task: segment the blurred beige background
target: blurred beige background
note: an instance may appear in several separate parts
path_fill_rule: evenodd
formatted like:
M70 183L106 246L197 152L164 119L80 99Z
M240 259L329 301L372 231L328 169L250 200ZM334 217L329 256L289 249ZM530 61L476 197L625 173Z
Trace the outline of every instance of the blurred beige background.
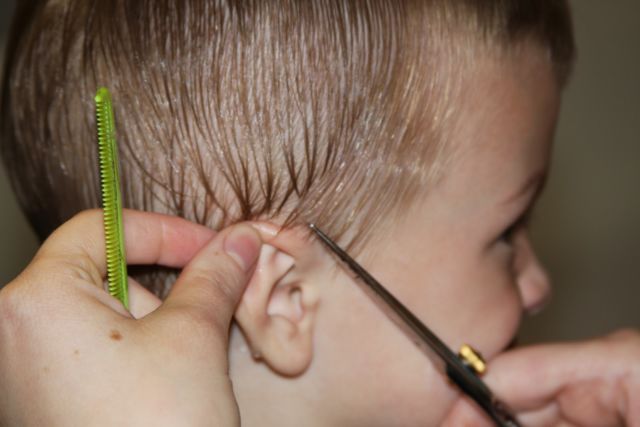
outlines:
M547 189L535 214L533 224L534 240L554 282L554 298L543 312L525 321L521 338L523 342L556 339L579 339L601 334L623 326L640 328L640 281L637 274L640 261L640 71L640 2L636 0L572 0L579 55L573 79L566 93L556 141L554 163ZM0 200L4 207L0 212L0 285L10 281L29 261L37 247L34 236L18 209L3 170L0 168ZM0 43L3 47L13 1L0 0Z

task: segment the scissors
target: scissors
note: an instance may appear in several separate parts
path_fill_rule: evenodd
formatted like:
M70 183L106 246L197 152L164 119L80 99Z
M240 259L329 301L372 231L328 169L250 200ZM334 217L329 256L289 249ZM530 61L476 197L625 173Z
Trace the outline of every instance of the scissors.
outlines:
M448 378L464 393L477 403L484 412L500 427L521 427L509 407L497 399L485 383L479 377L486 369L486 365L481 356L468 345L463 345L458 356L441 341L438 337L361 266L316 226L308 223L309 228L320 238L323 243L349 267L366 286L366 290L372 291L383 308L387 307L391 310L384 310L386 314L404 330L416 345L426 353L439 371Z

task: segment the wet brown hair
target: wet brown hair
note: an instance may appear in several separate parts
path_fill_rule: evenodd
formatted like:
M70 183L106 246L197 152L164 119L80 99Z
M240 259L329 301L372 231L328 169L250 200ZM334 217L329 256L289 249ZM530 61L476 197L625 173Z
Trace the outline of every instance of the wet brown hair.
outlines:
M428 189L445 166L447 134L454 124L458 85L476 55L510 51L530 39L547 50L560 84L567 78L575 49L568 6L561 0L406 0L112 0L53 0L20 2L9 43L2 89L0 148L19 202L41 239L78 211L101 205L92 99L98 86L107 86L113 94L120 150L126 207L175 214L217 228L245 219L274 219L286 226L312 221L355 251L362 245L365 230L385 226Z

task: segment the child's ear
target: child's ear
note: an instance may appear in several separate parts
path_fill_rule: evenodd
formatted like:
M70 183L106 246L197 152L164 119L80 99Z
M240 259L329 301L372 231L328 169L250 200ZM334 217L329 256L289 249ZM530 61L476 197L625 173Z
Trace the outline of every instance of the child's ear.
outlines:
M308 251L304 249L310 244L297 233L288 233L284 232L271 239L265 239L255 270L235 314L235 318L241 328L255 358L263 361L273 370L281 375L294 376L302 374L310 364L313 354L313 331L318 295L304 270L305 262L300 262L302 257L308 256Z

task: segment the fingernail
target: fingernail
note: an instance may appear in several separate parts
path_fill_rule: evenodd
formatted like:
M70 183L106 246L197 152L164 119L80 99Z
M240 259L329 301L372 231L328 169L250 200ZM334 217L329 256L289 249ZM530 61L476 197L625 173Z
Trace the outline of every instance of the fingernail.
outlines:
M254 265L259 255L261 244L261 240L259 235L252 227L245 225L239 225L234 228L225 238L223 247L226 253L237 261L242 268L247 271Z

